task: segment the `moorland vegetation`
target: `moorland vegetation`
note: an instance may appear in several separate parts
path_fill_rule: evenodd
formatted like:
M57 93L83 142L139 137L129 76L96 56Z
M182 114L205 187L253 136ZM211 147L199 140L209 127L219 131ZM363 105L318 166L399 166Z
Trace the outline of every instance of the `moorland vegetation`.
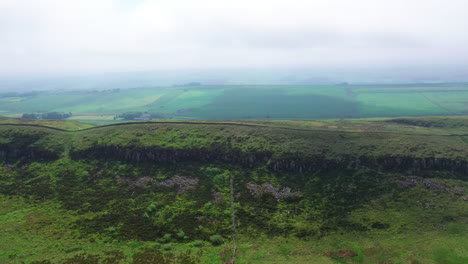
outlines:
M93 127L75 121L2 119L0 127L0 263L229 263L232 259L233 222L238 236L237 263L445 263L466 263L467 228L468 120L464 117L427 117L387 119L300 121L145 121Z

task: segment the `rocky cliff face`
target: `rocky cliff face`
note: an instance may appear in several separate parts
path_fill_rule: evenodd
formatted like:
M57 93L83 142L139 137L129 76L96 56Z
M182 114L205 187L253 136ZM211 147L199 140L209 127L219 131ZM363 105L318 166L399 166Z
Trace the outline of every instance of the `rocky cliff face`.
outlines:
M60 158L57 153L49 151L38 149L40 148L30 148L32 147L22 148L14 147L7 145L0 145L0 160L22 159L39 160L52 160Z
M228 152L220 149L214 149L210 150L206 149L169 149L147 148L127 148L116 146L111 146L107 147L95 147L82 151L72 152L71 156L75 158L114 158L134 162L150 162L175 164L182 162L224 162L238 164L247 167L253 167L265 162L272 156L271 153L242 153L238 151L232 151Z
M337 156L336 159L326 159L320 156L316 156L305 159L300 158L284 159L274 159L270 161L269 166L275 171L307 172L308 171L335 169L353 167L357 168L361 166L370 167L379 167L388 171L396 171L411 170L418 172L425 170L443 170L461 173L468 175L468 162L464 161L447 159L448 158L434 158L430 157L426 158L420 158L400 156L385 156L376 158L363 156L358 157L346 156Z
M265 165L274 171L304 172L320 170L327 170L343 168L357 168L362 166L373 167L378 167L390 171L396 171L411 170L418 172L425 170L442 170L460 173L468 175L468 162L459 160L453 160L446 158L435 158L431 157L423 158L419 158L404 156L385 156L381 157L353 156L336 156L331 159L319 155L305 158L301 157L293 156L282 158L274 158L272 153L262 152L246 152L217 149L210 150L206 149L168 149L146 148L127 148L116 146L101 147L101 146L82 151L72 152L72 157L79 158L118 159L133 162L147 162L177 164L183 162L223 162L237 164L248 168Z
M395 156L397 157L387 157L379 159L377 162L381 164L384 168L391 169L396 170L394 169L405 168L412 169L416 171L427 170L444 170L453 171L461 173L468 174L468 162L464 161L447 159L448 158L430 158L432 157L424 158L402 157Z

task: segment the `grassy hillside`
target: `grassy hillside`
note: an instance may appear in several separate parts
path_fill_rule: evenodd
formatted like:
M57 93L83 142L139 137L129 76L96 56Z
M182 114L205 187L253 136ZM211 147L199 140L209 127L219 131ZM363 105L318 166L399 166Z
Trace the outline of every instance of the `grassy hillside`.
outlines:
M239 263L466 263L468 256L466 195L468 168L468 122L466 117L427 117L387 119L304 121L248 121L138 122L71 130L54 129L42 126L0 124L0 263L146 263L159 259L161 263L220 263L230 255L228 247L231 236L231 198L233 196L239 241ZM234 193L231 197L230 179ZM66 128L56 123L45 123Z
M353 85L331 86L193 86L147 89L121 89L74 91L51 91L20 93L0 93L0 115L19 117L22 113L43 112L71 112L75 115L70 119L105 123L114 121L114 116L129 111L136 111L158 113L166 117L176 119L197 119L224 120L247 119L273 119L271 120L346 118L440 115L463 115L468 113L468 86L464 84L446 84L428 85L371 85L363 86Z
M0 117L0 125L12 124L31 125L37 125L56 128L67 130L77 130L89 128L96 126L88 123L83 123L78 121L66 120L35 120L27 119Z

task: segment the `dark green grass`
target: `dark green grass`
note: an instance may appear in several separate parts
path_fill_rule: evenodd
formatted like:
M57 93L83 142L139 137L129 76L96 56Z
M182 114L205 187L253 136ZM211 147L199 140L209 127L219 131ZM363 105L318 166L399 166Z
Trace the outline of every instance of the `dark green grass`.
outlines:
M298 95L292 94L288 94L288 88L278 89L269 89L246 88L242 89L231 89L226 91L220 96L216 98L214 102L192 113L199 119L296 119L319 118L341 118L357 116L353 102L335 96L331 90L330 95L314 94L315 93Z

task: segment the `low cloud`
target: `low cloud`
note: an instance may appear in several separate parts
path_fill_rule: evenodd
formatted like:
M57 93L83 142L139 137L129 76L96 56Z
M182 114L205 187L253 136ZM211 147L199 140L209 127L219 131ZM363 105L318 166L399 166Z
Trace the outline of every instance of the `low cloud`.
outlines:
M468 19L464 12L468 7L468 2L463 0L353 0L316 0L312 1L258 0L217 1L213 0L174 0L170 1L154 0L1 0L0 5L0 74L135 71L145 71L170 69L302 67L307 66L321 67L388 66L423 65L431 64L446 65L462 64L468 59L467 42Z

